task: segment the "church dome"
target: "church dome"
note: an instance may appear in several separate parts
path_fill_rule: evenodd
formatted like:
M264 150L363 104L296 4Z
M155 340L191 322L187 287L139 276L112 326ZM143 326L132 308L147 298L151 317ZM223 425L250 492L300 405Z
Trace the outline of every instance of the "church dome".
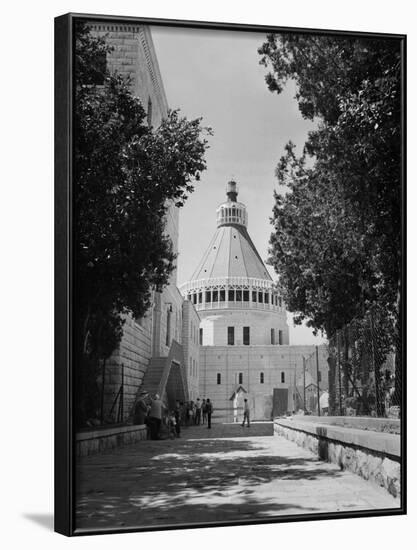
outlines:
M282 311L282 302L278 295L271 277L267 269L250 237L247 229L248 217L245 204L236 201L238 193L236 182L233 180L227 183L227 201L219 205L216 211L217 228L209 245L190 280L179 288L184 296L194 303L196 310L231 309L254 309Z

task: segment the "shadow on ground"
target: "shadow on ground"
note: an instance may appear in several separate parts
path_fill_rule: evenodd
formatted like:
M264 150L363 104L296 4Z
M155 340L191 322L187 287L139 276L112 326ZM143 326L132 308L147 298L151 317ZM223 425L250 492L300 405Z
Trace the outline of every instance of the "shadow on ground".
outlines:
M266 441L274 438L263 437L248 439L196 439L148 442L123 448L108 454L88 457L79 461L77 473L77 528L96 527L164 525L169 524L267 518L290 511L294 513L307 513L316 511L315 507L287 502L276 498L277 481L303 482L339 476L339 470L323 467L322 463L311 457L304 458L273 455Z

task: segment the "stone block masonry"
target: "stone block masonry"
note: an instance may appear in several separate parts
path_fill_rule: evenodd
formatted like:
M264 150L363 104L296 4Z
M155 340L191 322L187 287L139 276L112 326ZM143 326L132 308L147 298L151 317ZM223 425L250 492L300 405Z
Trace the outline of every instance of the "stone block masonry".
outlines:
M320 423L319 419L306 421L302 417L276 418L274 422L274 433L296 443L300 446L310 450L321 459L336 464L343 470L348 470L384 488L395 497L400 497L401 491L401 474L400 435L331 425L331 419L327 418L325 423Z

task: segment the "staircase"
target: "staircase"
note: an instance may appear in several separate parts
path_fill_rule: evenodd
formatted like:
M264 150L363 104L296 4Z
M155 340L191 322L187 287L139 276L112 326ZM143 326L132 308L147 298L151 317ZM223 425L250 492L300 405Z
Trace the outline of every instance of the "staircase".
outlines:
M144 376L140 390L141 391L145 390L152 396L155 394L160 392L160 384L163 377L164 371L166 367L168 357L153 357L150 361L146 372Z

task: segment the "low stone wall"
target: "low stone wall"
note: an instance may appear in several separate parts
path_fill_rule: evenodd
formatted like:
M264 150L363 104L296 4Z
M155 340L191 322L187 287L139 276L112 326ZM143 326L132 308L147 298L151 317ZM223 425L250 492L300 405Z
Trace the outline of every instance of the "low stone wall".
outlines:
M119 426L108 428L80 432L76 434L76 457L86 456L128 444L135 443L138 441L146 439L147 435L146 425L132 425L128 426Z
M338 464L340 468L348 470L360 476L385 488L391 494L396 497L400 497L400 436L397 434L378 432L362 429L349 428L331 424L329 416L325 423L315 422L310 417L307 421L303 418L292 417L290 418L275 418L274 423L274 433L284 437L311 451L323 460Z

